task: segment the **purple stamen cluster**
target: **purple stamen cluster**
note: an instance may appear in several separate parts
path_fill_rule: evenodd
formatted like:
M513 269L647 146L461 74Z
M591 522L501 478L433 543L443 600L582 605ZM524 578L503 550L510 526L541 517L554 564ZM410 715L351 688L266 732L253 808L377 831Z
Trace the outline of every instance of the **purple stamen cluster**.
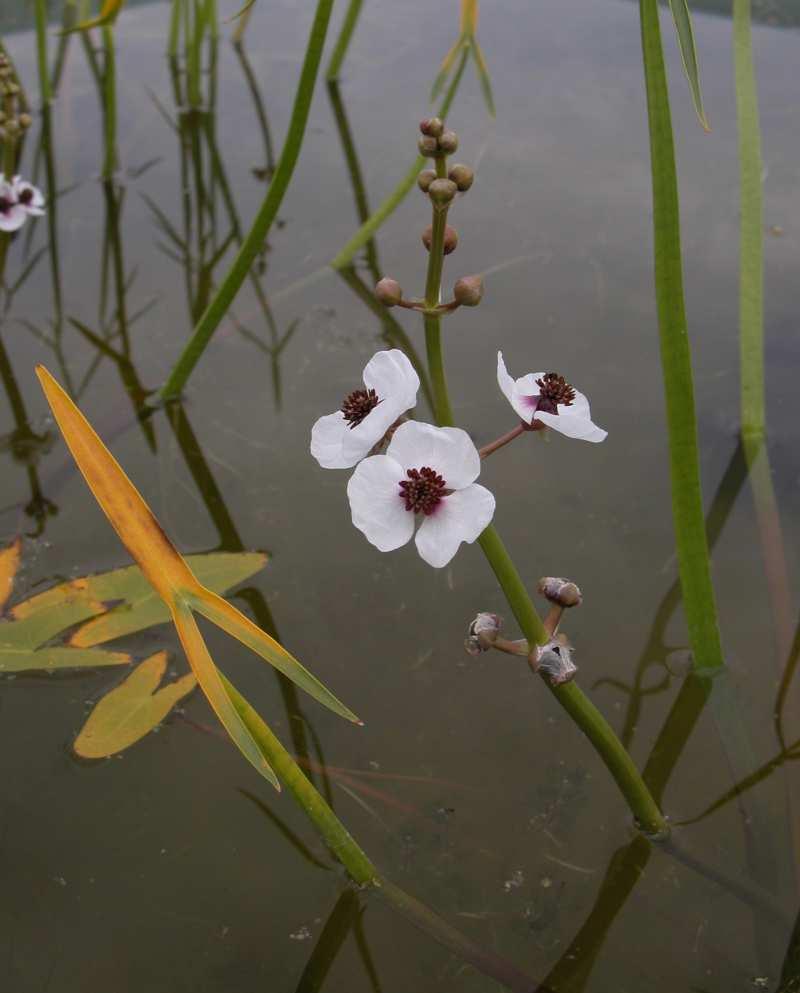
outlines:
M6 197L0 196L0 213L4 214L11 210L12 207L15 206L15 202Z
M557 405L569 406L575 398L575 390L563 377L553 372L548 372L535 381L540 388L537 406L537 410L554 414L558 414Z
M427 516L431 515L445 494L446 486L445 480L430 467L423 467L419 469L407 469L408 480L401 480L399 484L401 497L404 501L406 510L415 513L421 513Z
M29 187L27 187L19 193L18 201L24 205L28 205L32 202L33 198L33 190Z
M345 398L340 409L351 429L359 425L376 406L381 402L374 389L360 389L352 392Z

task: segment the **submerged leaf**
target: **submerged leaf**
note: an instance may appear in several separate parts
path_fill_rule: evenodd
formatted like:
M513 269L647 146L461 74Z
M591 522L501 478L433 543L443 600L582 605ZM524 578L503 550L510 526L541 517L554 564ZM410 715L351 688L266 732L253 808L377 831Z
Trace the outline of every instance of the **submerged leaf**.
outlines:
M672 13L685 74L689 83L692 98L696 113L704 130L711 131L704 109L699 76L699 67L690 11L687 0L670 0L670 6Z
M4 608L13 587L14 580L20 564L21 546L21 540L18 536L9 546L0 550L0 612Z
M74 753L84 758L95 759L106 757L122 751L138 741L164 720L172 708L195 688L197 679L190 673L158 689L167 666L167 653L161 651L142 661L122 683L107 694L96 705L73 744Z
M74 649L66 647L47 647L35 650L0 644L0 674L28 671L50 671L80 668L96 668L128 664L131 660L130 654L97 649Z

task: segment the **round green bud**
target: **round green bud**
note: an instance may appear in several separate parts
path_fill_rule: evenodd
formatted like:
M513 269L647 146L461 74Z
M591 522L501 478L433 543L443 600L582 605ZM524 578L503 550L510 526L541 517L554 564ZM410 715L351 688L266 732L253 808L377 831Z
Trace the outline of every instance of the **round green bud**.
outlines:
M450 169L448 173L449 179L455 183L460 192L466 192L473 185L474 179L474 172L469 166L462 164L455 164Z
M458 147L458 138L456 133L452 131L446 131L438 137L438 147L441 152L448 155L455 153Z
M479 274L460 278L454 285L454 299L459 305L471 307L476 306L481 302L484 291L484 287L482 278Z
M424 119L420 122L419 129L423 135L430 136L437 138L444 132L444 123L437 117Z
M431 185L437 177L436 171L432 169L425 169L418 174L417 181L420 190L427 193Z
M439 152L438 144L436 138L432 136L426 136L424 135L420 137L418 144L418 148L421 155L428 157L435 157Z
M451 202L457 193L457 186L451 179L438 178L430 183L428 190L428 194L432 202L439 207L445 206Z
M402 291L398 282L392 278L384 277L376 284L375 293L377 299L387 307L393 307L398 305L402 299Z
M456 248L458 243L458 235L456 230L452 227L447 225L444 232L443 253L445 255L451 254ZM422 241L428 251L431 250L433 230L430 224L424 231L422 235Z

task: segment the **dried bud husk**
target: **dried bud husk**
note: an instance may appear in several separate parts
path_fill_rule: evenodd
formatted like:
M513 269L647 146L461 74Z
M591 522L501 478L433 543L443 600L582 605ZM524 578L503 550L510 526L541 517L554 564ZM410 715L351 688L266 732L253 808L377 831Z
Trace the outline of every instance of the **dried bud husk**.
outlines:
M427 193L432 183L436 180L437 176L436 171L432 169L425 169L418 174L417 183L421 191Z
M436 206L441 207L448 205L453 199L457 192L457 186L452 180L444 178L438 178L430 183L428 190L428 194L431 200Z
M502 618L493 613L480 612L469 626L467 639L465 641L465 649L471 655L476 656L491 649L493 641L497 636L502 626Z
M558 577L543 577L538 583L538 592L551 602L565 608L581 605L582 595L576 584L566 579Z
M458 235L456 230L448 224L445 228L444 238L443 253L445 255L451 254L457 246L458 242ZM422 235L422 241L428 251L430 251L432 243L432 236L433 230L430 224L424 231Z
M439 148L437 140L435 137L422 135L418 142L418 148L421 155L428 157L433 157L439 154Z
M398 305L402 299L402 289L397 281L388 277L383 277L376 285L375 290L375 294L378 300L388 307L393 307Z
M449 155L455 153L458 147L458 135L453 131L446 131L438 137L438 149L444 154Z
M422 119L419 126L420 131L423 135L438 138L444 132L444 123L437 117Z
M449 179L455 183L460 192L466 192L473 185L474 179L474 172L469 166L462 164L455 164L449 169L448 174Z
M560 635L536 649L535 661L532 663L536 671L545 673L552 685L560 685L570 681L574 678L577 671L577 667L572 660L572 647L564 635Z
M455 301L461 306L475 307L481 302L484 292L483 278L479 275L473 275L471 276L462 277L455 282L453 294Z

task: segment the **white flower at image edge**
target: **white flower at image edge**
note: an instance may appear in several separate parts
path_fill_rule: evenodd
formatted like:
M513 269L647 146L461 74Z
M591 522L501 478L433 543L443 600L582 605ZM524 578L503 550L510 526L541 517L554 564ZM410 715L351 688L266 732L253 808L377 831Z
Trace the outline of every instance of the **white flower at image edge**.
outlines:
M385 455L371 456L360 463L349 481L347 489L354 524L380 551L391 551L404 545L413 537L418 514L422 522L416 533L415 542L420 556L433 567L441 568L450 562L462 542L473 543L492 520L496 500L490 491L474 482L480 471L480 455L466 432L457 428L439 428L416 422L407 422L396 430Z
M503 359L502 352L498 352L497 377L500 388L521 420L530 425L534 420L569 437L592 442L602 442L607 436L607 432L594 424L591 419L588 399L556 373L530 373L516 380L511 377L507 370Z
M401 350L380 351L368 362L363 373L363 381L366 388L353 391L344 399L341 409L318 419L312 428L311 453L323 468L351 468L367 455L374 446L382 440L388 430L402 414L415 406L420 380L409 360Z
M27 213L23 206L18 202L12 183L6 181L2 173L0 173L0 231L11 232L18 230L25 222L27 218Z

